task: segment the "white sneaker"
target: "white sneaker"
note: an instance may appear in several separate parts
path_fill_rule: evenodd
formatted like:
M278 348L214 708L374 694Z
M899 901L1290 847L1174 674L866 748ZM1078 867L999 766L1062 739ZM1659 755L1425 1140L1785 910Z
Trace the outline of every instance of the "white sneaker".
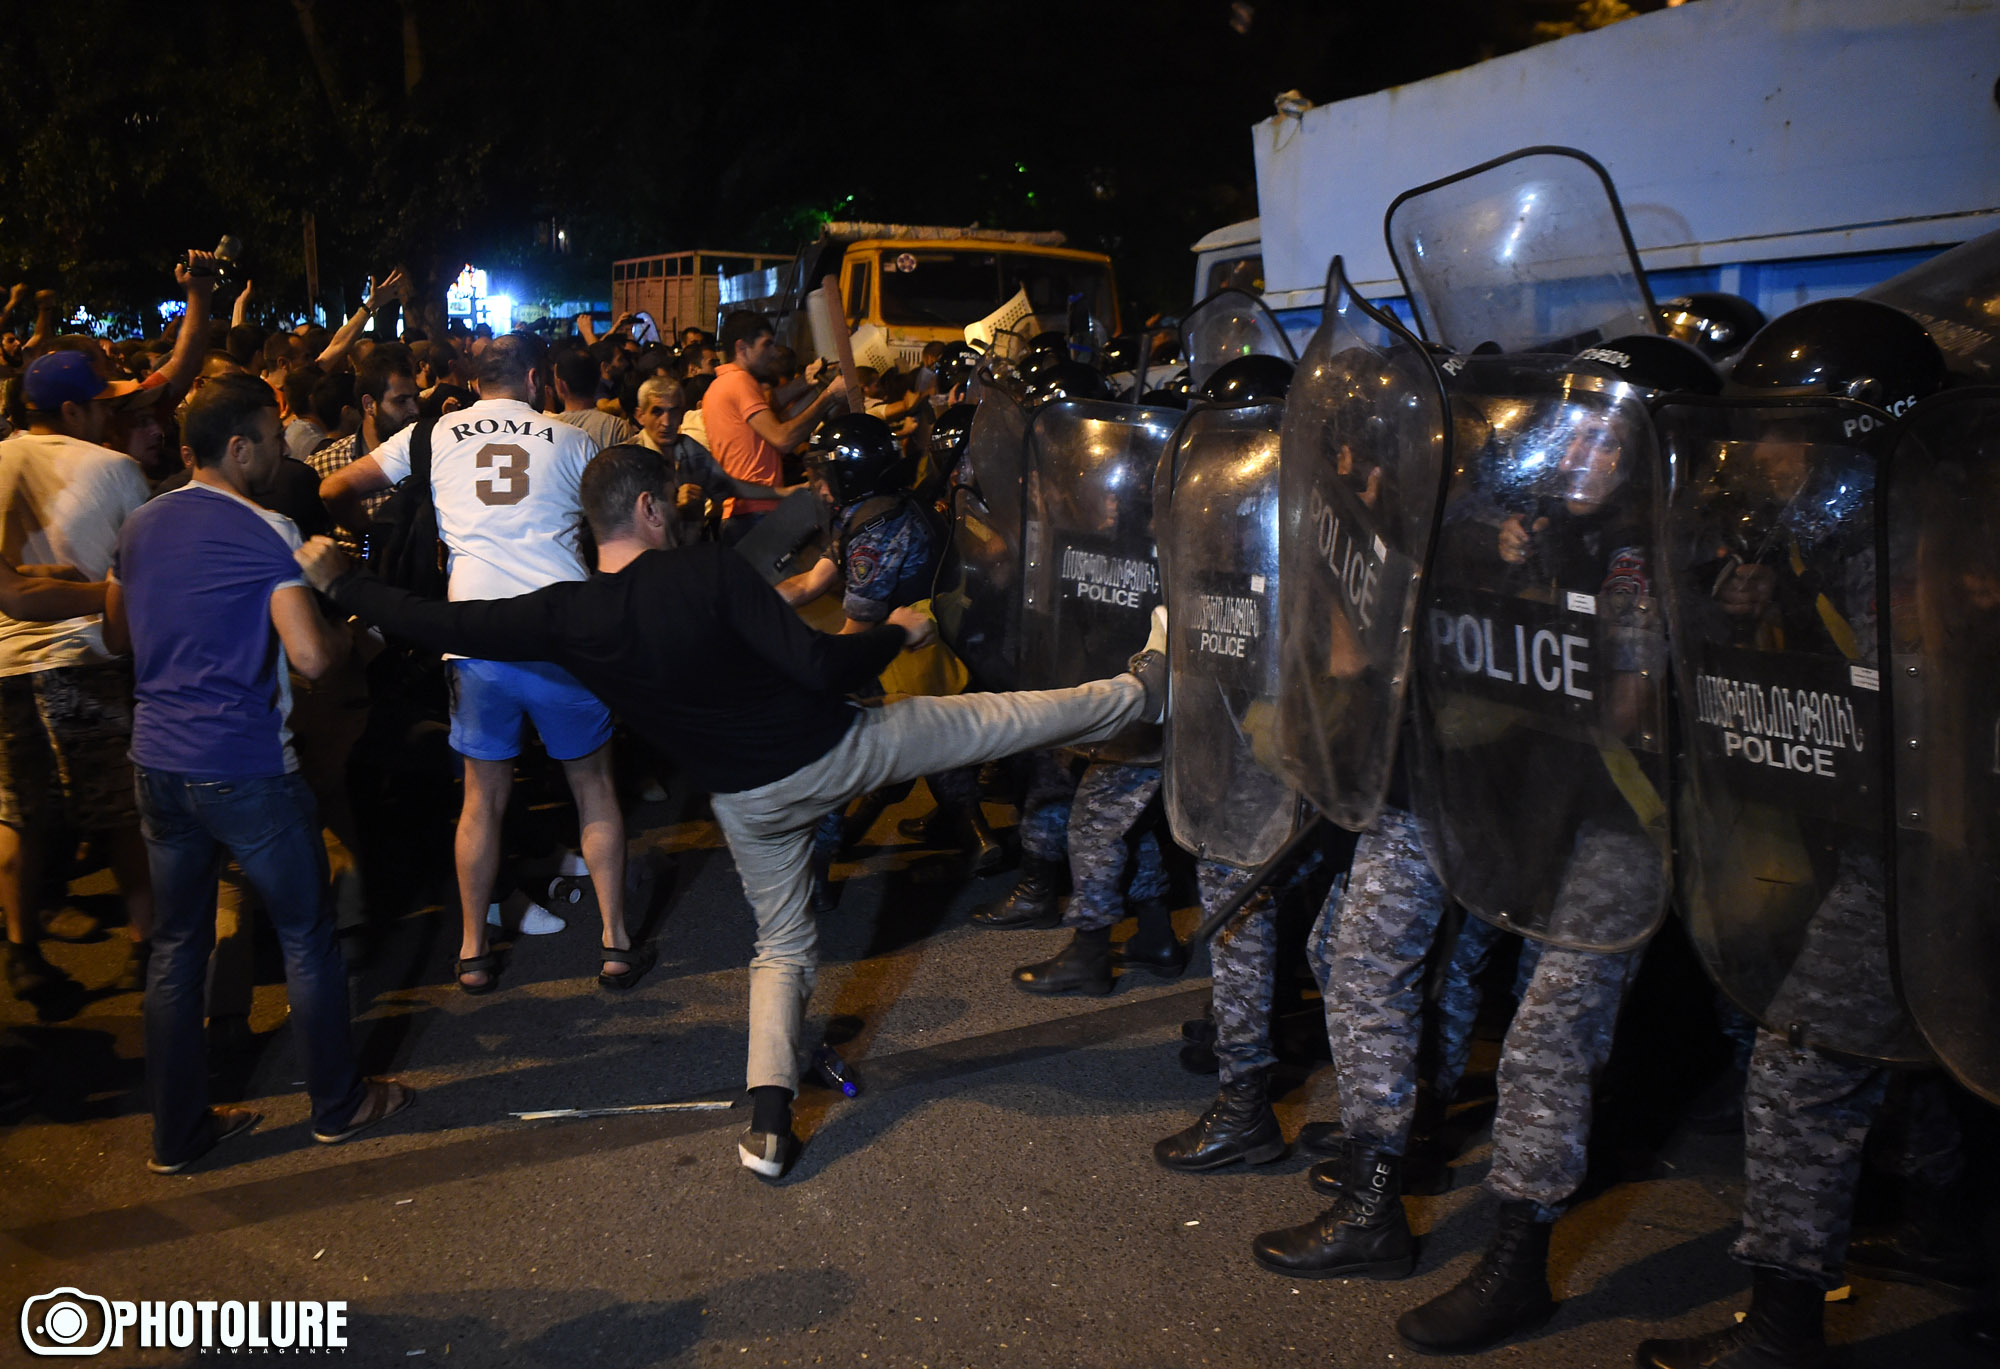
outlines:
M519 928L520 934L533 936L553 934L565 930L567 924L538 903L530 901L526 904ZM497 927L502 925L501 904L491 903L485 919L489 925Z
M589 873L588 866L580 853L573 850L566 850L557 867L556 875L576 879L588 878Z

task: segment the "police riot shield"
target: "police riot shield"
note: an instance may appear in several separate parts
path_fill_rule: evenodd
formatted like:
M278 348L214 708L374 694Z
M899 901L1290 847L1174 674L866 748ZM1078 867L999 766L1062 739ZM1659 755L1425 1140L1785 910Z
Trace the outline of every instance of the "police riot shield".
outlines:
M1904 1003L1934 1054L1962 1083L1991 1102L2000 1103L2000 690L2000 540L1994 537L1994 512L2000 509L2000 389L1983 387L1942 394L1915 407L1899 430L1883 483L1888 582L1886 643L1895 776L1891 947Z
M1163 601L1153 522L1153 484L1159 460L1181 414L1176 410L1133 406L1095 400L1061 400L1036 410L1029 431L1025 493L1022 629L1019 688L1062 688L1121 673L1149 635L1151 611ZM1105 758L1135 758L1157 754L1159 730L1152 727L1121 746L1097 748Z
M1576 149L1530 147L1403 193L1391 203L1384 222L1388 246L1424 337L1463 354L1483 350L1572 354L1607 338L1658 331L1653 302L1616 191L1602 165Z
M1664 915L1669 891L1665 748L1666 636L1654 587L1660 470L1656 442L1639 392L1619 381L1575 372L1567 357L1470 359L1446 378L1456 454L1418 626L1416 736L1410 783L1432 862L1451 896L1488 922L1556 945L1598 951L1626 950L1648 939Z
M1844 399L1674 400L1656 412L1672 482L1663 523L1664 569L1679 717L1677 887L1691 938L1717 985L1746 1013L1792 1041L1886 1063L1922 1060L1925 1052L1891 988L1885 897L1887 734L1879 667L1875 478L1889 417Z
M1330 268L1323 321L1304 354L1286 398L1281 443L1280 605L1277 768L1325 817L1353 831L1372 826L1384 800L1401 726L1422 573L1431 546L1449 462L1450 430L1441 378L1426 351L1402 326L1355 295L1338 257Z
M1277 851L1293 831L1299 810L1298 794L1274 773L1279 683L1279 404L1195 408L1184 420L1161 461L1153 498L1170 619L1169 661L1173 707L1166 726L1163 796L1175 840L1202 858L1255 868Z
M958 655L981 690L1014 689L1019 663L1022 586L1022 507L1028 414L1001 389L988 388L976 409L961 472L952 473L952 553L942 565L932 605L942 640Z
M1896 307L1921 323L1937 343L1954 375L1983 384L2000 383L2000 230L1959 245L1860 293L1860 297Z
M1289 363L1296 361L1296 353L1287 334L1260 298L1237 288L1225 288L1196 304L1183 321L1181 331L1182 353L1189 370L1191 387L1198 392L1215 370L1230 360L1247 355L1277 356Z

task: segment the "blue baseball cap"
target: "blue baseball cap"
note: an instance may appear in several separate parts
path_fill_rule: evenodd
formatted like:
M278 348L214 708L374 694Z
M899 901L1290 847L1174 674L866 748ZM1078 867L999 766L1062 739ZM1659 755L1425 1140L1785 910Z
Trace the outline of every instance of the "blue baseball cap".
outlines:
M74 350L55 350L38 357L28 366L22 380L23 398L27 409L42 413L58 413L66 402L85 404L97 399L117 399L137 392L142 387L136 382L127 380L107 381L100 376L90 355Z

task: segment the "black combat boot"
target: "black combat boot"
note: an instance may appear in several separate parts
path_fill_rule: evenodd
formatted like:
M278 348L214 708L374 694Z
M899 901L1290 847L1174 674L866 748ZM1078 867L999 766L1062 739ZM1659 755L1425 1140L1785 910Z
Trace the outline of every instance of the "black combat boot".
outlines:
M1288 1150L1270 1103L1266 1076L1258 1071L1224 1085L1216 1100L1191 1127L1158 1142L1153 1150L1158 1163L1170 1169L1187 1172L1212 1170L1239 1162L1262 1164L1282 1158Z
M1185 969L1188 959L1187 947L1179 940L1172 923L1171 908L1163 898L1140 900L1132 909L1138 921L1136 932L1114 953L1114 962L1127 968L1142 969L1163 978L1179 978Z
M1755 1273L1750 1309L1743 1320L1718 1332L1692 1338L1645 1341L1635 1351L1635 1364L1641 1369L1819 1369L1832 1363L1823 1339L1824 1292L1814 1281L1771 1269L1757 1269Z
M980 807L975 803L969 810L938 806L923 816L902 820L897 827L898 833L907 840L935 846L957 846L971 857L973 875L983 875L998 869L1005 861L1005 849L992 831Z
M965 817L965 826L968 836L968 853L971 858L972 874L985 875L999 869L1005 860L1005 849L988 824L981 808L975 803Z
M1551 1223L1537 1221L1534 1203L1505 1200L1500 1204L1495 1235L1474 1270L1459 1284L1438 1297L1402 1315L1397 1324L1398 1336L1409 1349L1428 1354L1463 1354L1480 1352L1544 1323L1556 1309L1546 1275Z
M1066 863L1024 855L1021 862L1021 875L1014 888L1000 903L976 910L969 919L973 926L990 929L1052 928L1060 923L1062 892L1067 872Z
M1052 959L1018 968L1014 973L1015 983L1024 991L1041 994L1080 993L1095 995L1109 994L1113 984L1108 929L1078 929L1068 944Z
M1911 1182L1903 1186L1899 1209L1890 1221L1856 1228L1847 1249L1846 1267L1876 1278L1974 1292L1988 1285L1991 1279L1977 1223L1966 1221L1966 1213L1978 1211L1975 1198L1962 1183L1940 1186L1921 1185Z
M1262 1234L1253 1241L1253 1255L1262 1266L1290 1276L1306 1278L1359 1276L1380 1279L1401 1279L1412 1274L1415 1264L1415 1243L1402 1203L1401 1158L1363 1145L1348 1145L1346 1177L1337 1202L1311 1222Z

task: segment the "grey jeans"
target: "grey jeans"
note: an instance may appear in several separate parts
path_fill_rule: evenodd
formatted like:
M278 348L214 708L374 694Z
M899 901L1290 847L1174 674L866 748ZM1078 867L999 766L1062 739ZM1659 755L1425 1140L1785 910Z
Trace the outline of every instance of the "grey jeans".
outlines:
M811 885L809 858L815 825L825 812L884 785L1040 748L1105 741L1139 719L1146 706L1145 688L1130 674L1065 690L910 698L863 711L847 733L826 755L779 780L757 788L712 796L712 810L732 852L758 927L750 974L748 1086L797 1088L803 1020L816 978L818 926L809 909Z

